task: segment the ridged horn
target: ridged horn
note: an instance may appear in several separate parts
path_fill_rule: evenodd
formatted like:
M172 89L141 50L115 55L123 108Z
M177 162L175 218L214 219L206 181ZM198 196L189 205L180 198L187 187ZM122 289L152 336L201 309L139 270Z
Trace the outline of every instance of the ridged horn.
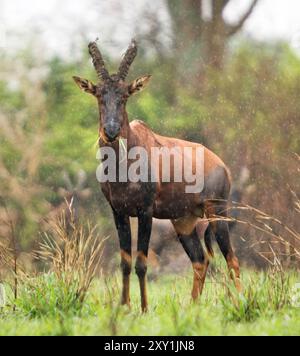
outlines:
M127 50L121 63L119 68L118 75L119 79L125 81L125 80L128 75L130 67L132 64L134 60L137 55L138 49L136 40L133 39Z
M93 64L97 73L99 79L105 81L109 80L110 78L109 74L106 68L105 69L105 64L103 58L99 49L96 42L91 42L88 47L89 48L89 52L92 58L93 62Z

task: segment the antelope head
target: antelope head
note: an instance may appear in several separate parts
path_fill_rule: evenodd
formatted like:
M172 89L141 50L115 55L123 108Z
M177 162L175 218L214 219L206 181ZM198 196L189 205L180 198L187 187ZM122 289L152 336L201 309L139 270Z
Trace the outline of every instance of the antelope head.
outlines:
M98 76L98 84L94 85L91 81L77 77L72 77L81 90L96 97L99 106L100 126L100 136L107 142L114 142L120 137L123 127L128 124L128 120L126 112L126 106L128 98L133 95L144 89L148 83L151 77L150 75L140 77L129 84L125 82L128 75L130 67L137 55L137 43L133 39L122 60L117 73L110 75L106 67L102 55L95 41L89 44L89 52L92 58L93 64Z

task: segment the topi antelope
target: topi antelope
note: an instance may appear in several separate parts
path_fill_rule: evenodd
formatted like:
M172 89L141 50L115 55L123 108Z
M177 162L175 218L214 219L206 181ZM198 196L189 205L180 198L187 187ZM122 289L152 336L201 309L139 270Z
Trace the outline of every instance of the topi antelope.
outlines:
M117 74L109 74L100 51L95 42L89 43L89 51L96 71L98 75L99 83L95 85L88 80L74 77L75 82L81 90L94 96L98 101L100 121L99 136L99 142L100 148L112 148L119 159L120 153L119 139L127 139L127 150L136 147L141 147L150 154L153 147L160 149L185 148L195 151L199 148L204 151L204 161L203 165L204 185L201 193L187 193L186 188L187 184L185 180L178 182L171 176L171 182L163 182L161 162L153 168L148 161L149 170L156 170L156 176L160 178L155 182L151 181L134 183L121 181L101 183L102 190L112 209L119 238L121 253L121 266L123 277L122 304L130 306L130 276L132 268L132 255L130 217L138 217L138 234L136 270L140 286L142 311L146 312L148 308L146 283L147 261L153 218L171 220L181 243L193 266L194 274L192 297L195 301L202 292L209 262L197 234L197 225L200 219L206 218L210 220L204 239L209 254L212 255L211 241L214 236L226 260L232 277L238 290L241 290L239 265L238 260L234 253L230 240L227 218L227 202L230 194L231 182L229 170L218 156L201 145L155 134L142 121L133 121L129 123L126 107L129 97L143 90L149 82L151 75L141 76L130 84L125 82L131 65L137 55L137 43L133 40L124 56ZM193 170L197 169L195 155L191 156L188 164ZM170 172L174 171L174 161L170 161L171 168ZM128 159L128 167L135 162Z

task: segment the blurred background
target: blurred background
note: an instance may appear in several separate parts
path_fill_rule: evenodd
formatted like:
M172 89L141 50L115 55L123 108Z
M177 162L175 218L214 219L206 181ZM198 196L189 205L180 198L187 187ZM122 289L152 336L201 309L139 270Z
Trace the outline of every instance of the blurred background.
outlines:
M154 130L163 135L174 136L203 143L218 154L231 169L234 183L232 200L244 206L233 210L231 215L242 222L231 225L234 246L243 263L256 268L264 268L278 257L286 267L297 267L299 259L299 245L300 93L300 3L296 0L157 0L148 1L105 0L44 0L0 0L0 242L9 247L14 240L20 260L31 266L32 262L28 254L35 249L50 221L57 219L67 206L66 202L72 201L78 220L98 225L99 232L103 237L110 236L106 243L104 267L106 271L114 271L118 263L118 244L109 208L101 193L95 177L98 123L98 109L94 99L81 93L71 80L74 74L96 81L96 77L87 50L88 42L98 37L100 46L110 70L115 70L131 38L136 37L139 43L139 54L130 73L130 79L145 74L153 74L152 83L147 90L130 101L128 111L130 119L141 118ZM180 271L189 265L168 222L155 222L151 255L153 268L170 273Z

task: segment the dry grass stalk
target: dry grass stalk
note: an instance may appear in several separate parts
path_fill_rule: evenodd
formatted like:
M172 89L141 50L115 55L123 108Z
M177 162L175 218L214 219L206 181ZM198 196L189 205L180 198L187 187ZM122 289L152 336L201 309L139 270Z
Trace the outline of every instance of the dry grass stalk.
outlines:
M18 291L19 277L26 275L19 263L18 258L19 256L18 239L17 235L15 231L15 227L14 222L10 214L9 210L5 201L1 196L0 199L1 204L4 208L4 210L7 218L6 223L8 226L10 232L8 238L1 237L0 246L0 272L2 268L7 269L13 276L13 284L14 298L16 302L18 295ZM15 311L16 307L14 304L13 308ZM1 284L1 277L0 282Z
M107 239L99 238L96 234L96 227L91 227L88 222L86 227L76 224L72 218L70 222L66 220L65 213L57 222L52 224L51 232L46 234L46 238L40 245L40 250L37 254L36 257L50 264L51 270L59 280L63 280L66 286L74 286L74 282L77 287L77 296L82 303L91 284L96 275L103 253L104 247L104 243ZM72 210L70 207L70 212L72 215Z
M233 206L227 209L227 211L236 210L252 214L247 216L247 219L226 217L217 216L213 216L205 221L210 222L223 221L232 222L247 226L252 229L261 233L260 239L252 244L250 247L254 249L257 253L270 264L275 267L278 266L278 261L281 265L280 257L288 258L288 260L295 259L296 261L300 261L300 248L298 247L300 243L300 233L293 228L284 223L279 219L267 214L259 209L253 207L249 205L232 202ZM300 201L296 193L292 192L295 199L295 212L299 214ZM267 246L269 251L264 251L255 249L258 246L262 247ZM279 251L274 251L277 245ZM277 232L281 230L284 234ZM264 238L266 237L270 238L267 240ZM284 252L280 252L283 248Z

